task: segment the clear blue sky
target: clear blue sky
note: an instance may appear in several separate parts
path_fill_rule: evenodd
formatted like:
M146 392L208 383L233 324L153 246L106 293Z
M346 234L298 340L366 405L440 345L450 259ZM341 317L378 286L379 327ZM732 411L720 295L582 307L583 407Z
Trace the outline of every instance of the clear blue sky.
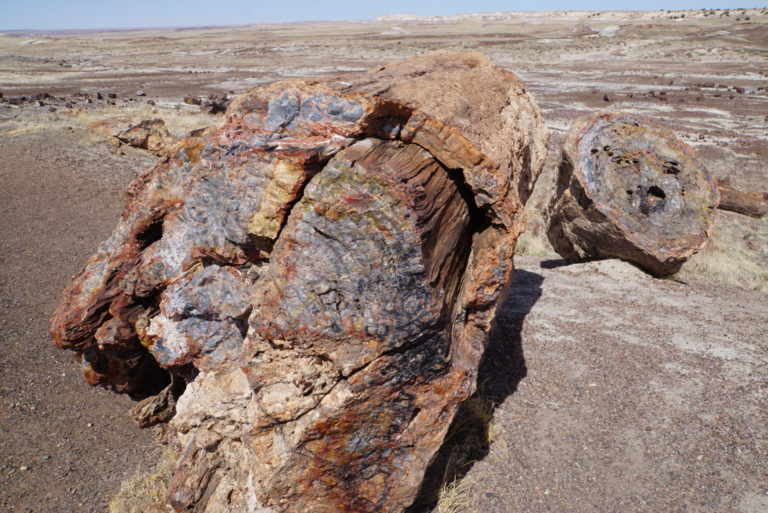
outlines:
M645 10L754 7L763 6L746 0L591 0L571 1L565 0L513 1L491 0L359 0L355 1L313 0L205 0L128 0L0 0L0 29L73 29L218 25L311 20L350 20L371 19L383 14L447 15L473 12L551 10Z

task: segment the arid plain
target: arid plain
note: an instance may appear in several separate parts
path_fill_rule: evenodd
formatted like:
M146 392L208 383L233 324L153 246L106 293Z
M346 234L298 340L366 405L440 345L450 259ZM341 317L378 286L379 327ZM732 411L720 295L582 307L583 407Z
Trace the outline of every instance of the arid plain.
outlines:
M561 138L574 119L591 111L622 110L653 118L692 145L711 174L743 190L768 191L768 9L666 12L495 13L428 19L399 16L367 22L331 22L71 33L13 32L0 35L0 297L3 346L0 374L0 511L104 511L123 480L160 457L159 430L138 430L125 415L130 399L86 386L72 357L54 350L47 334L48 318L65 284L117 222L126 185L157 158L138 149L111 150L90 123L121 114L163 118L175 136L214 123L218 117L182 100L189 96L230 95L279 79L360 70L438 49L481 52L519 76L534 94L552 134L549 159L529 204L530 232L522 239L519 270L480 375L492 408L483 458L460 469L464 477L444 493L443 508L452 500L458 511L608 511L768 512L768 352L768 221L722 212L711 243L671 280L654 280L627 264L608 262L557 266L543 235L543 210L551 195Z

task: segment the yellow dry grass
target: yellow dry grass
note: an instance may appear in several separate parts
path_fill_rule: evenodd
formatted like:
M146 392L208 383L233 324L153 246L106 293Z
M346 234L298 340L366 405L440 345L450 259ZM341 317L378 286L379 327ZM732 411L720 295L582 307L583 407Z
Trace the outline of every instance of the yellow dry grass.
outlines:
M743 254L722 248L714 244L711 244L699 254L691 258L678 275L683 279L697 280L728 284L736 287L758 291L768 291L766 287L768 283L768 272L756 262Z
M542 258L555 256L555 253L548 241L546 239L544 235L535 235L529 232L525 232L518 238L515 252L517 255Z
M473 483L470 478L465 478L444 484L440 491L438 501L434 511L437 513L478 513L472 498L474 491Z
M764 254L768 249L768 225L765 220L750 220L738 215L721 213L721 217L707 246L699 253L690 258L676 276L684 280L720 283L750 290L768 292L768 270L760 263L765 261L768 255Z
M163 120L170 133L177 137L181 137L190 131L214 125L218 118L200 111L198 107L178 104L165 106L152 106L145 104L121 106L112 106L108 108L95 110L82 110L73 117L78 123L86 127L94 122L117 116L132 116L146 118L159 118Z
M494 405L484 392L484 386L480 384L477 392L461 405L448 432L442 451L448 450L447 455L443 455L441 480L435 508L436 513L476 513L474 498L474 482L465 475L473 463L487 454L490 446L500 436L500 429L494 422Z
M122 483L119 491L109 503L109 513L172 513L172 508L166 504L166 495L168 486L177 458L176 452L167 447L161 455L160 460L149 469L137 471L135 475L129 478Z
M181 104L173 104L153 106L141 103L118 105L95 109L61 109L55 112L37 111L14 117L0 123L0 132L9 135L29 134L47 130L69 128L81 130L90 130L89 124L117 116L128 116L146 118L159 118L163 120L170 133L176 137L180 137L193 130L210 126L216 123L218 118L200 111L198 107L189 106ZM94 137L94 140L102 138Z

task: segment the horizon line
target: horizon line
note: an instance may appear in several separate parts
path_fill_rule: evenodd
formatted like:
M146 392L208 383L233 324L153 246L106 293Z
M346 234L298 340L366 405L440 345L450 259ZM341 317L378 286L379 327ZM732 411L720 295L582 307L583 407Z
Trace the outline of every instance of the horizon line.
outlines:
M381 21L381 18L392 18L400 16L404 17L401 21L416 21L420 19L440 18L447 19L463 16L480 15L509 14L554 13L560 12L565 14L572 13L641 13L664 12L672 13L683 12L712 11L730 11L764 9L768 8L764 6L760 7L753 6L751 7L676 9L655 9L651 10L633 9L583 9L565 10L561 9L541 10L489 11L482 11L444 15L415 15L408 13L403 13L380 15L374 18L344 19L324 19L281 21L273 21L227 24L201 25L168 25L124 27L70 28L48 29L35 28L5 29L0 26L0 33L11 36L22 33L76 34L106 32L128 32L146 30L158 30L162 29L185 30L247 27L265 25L284 25L313 23L348 22L353 23Z

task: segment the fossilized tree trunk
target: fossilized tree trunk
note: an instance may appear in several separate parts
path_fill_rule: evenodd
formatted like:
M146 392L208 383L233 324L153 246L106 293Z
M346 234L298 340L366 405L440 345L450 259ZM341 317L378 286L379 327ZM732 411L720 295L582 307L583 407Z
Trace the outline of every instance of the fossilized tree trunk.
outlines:
M397 512L410 504L460 402L474 390L477 369L495 313L510 281L515 241L523 226L521 209L544 162L547 135L537 107L515 76L497 69L481 55L439 52L361 74L324 81L289 81L251 90L234 101L222 122L198 138L183 140L173 153L134 182L121 222L68 289L53 318L52 332L58 346L80 353L88 380L138 395L154 394L167 384L166 372L188 382L172 422L183 452L168 496L176 510L206 512Z
M717 181L717 185L720 196L720 200L718 205L718 209L734 212L746 216L756 218L762 218L768 211L768 193L762 192L746 192L737 190L732 187L729 178Z
M564 140L556 193L551 206L548 235L555 250L563 257L577 259L615 257L632 262L656 275L675 273L686 259L703 247L707 240L715 217L718 195L712 179L698 161L692 149L667 130L639 117L621 113L604 113L576 121Z

